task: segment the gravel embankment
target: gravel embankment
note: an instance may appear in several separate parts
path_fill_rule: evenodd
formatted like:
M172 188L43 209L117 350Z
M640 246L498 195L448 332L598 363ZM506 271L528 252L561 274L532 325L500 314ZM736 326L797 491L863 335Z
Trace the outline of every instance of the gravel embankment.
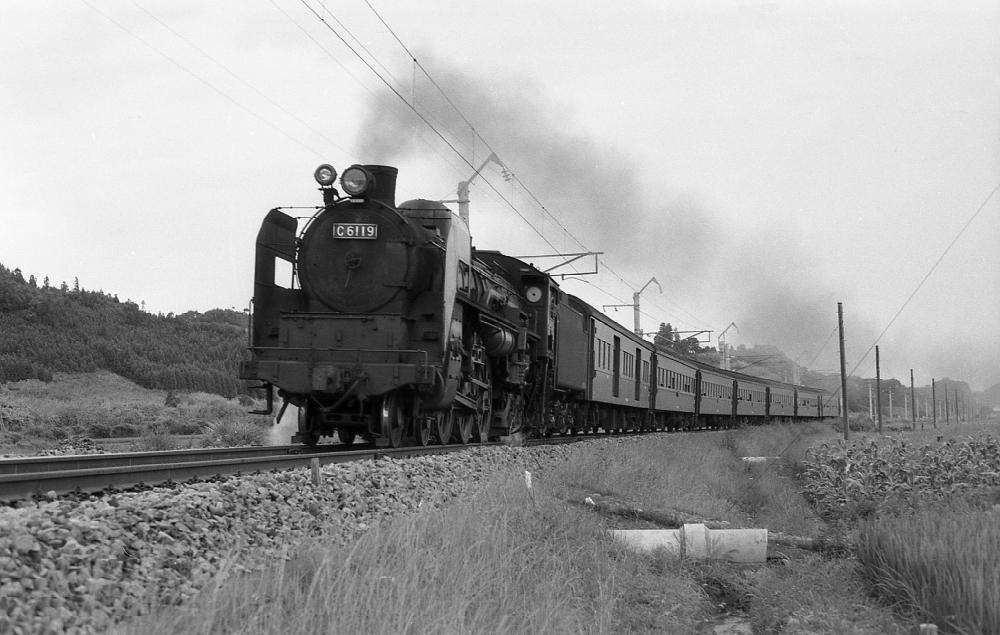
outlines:
M375 522L428 505L439 507L472 491L485 480L501 472L536 468L580 450L574 445L527 448L475 448L465 452L403 460L388 459L324 466L322 485L314 486L310 469L248 475L85 501L58 499L0 509L0 633L99 633L115 622L138 613L152 600L176 602L191 598L226 562L251 563L277 555L300 539L321 536L332 543L344 543Z

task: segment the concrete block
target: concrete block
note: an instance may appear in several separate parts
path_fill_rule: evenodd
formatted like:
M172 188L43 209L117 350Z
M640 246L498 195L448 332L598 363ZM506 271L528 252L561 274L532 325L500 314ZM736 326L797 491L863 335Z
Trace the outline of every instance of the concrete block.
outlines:
M767 536L767 529L746 529L712 530L707 528L702 524L686 524L680 529L652 530L612 530L612 535L637 551L651 552L657 549L665 549L668 553L677 557L696 559L721 559L736 562L766 562Z

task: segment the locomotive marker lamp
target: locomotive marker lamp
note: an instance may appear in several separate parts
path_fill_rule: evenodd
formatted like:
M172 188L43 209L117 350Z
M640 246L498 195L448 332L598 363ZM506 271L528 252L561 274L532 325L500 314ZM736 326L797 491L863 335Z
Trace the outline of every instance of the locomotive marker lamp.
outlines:
M321 187L324 203L328 207L334 205L338 196L338 192L332 186L336 179L337 173L335 169L329 164L321 164L314 173L314 177Z
M325 188L330 186L335 182L337 175L336 170L330 164L322 164L315 170L314 177L321 186Z
M354 165L345 170L341 178L341 184L344 190L349 196L354 197L360 196L370 191L374 185L374 177L368 170L359 165Z

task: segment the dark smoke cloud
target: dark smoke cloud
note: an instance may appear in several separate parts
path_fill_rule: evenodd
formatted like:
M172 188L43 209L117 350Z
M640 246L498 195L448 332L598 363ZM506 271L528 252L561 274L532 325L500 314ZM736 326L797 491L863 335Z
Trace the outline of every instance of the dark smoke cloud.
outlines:
M470 72L420 54L421 62L507 166L589 249L607 252L605 259L637 288L653 274L673 301L697 316L704 305L714 306L725 322L696 326L720 330L735 320L740 333L729 333L730 343L772 344L803 365L815 359L814 369L836 369L839 365L838 336L826 340L837 323L837 301L845 302L849 368L864 354L881 329L862 316L862 302L821 276L809 251L790 227L756 227L752 217L736 227L724 226L706 210L697 193L664 190L660 184L643 182L643 165L624 149L582 134L571 107L550 98L545 87L529 79ZM395 165L415 158L441 164L439 153L456 161L452 152L387 88L372 98L357 146L365 162ZM468 125L426 80L416 91L420 110L438 129L471 138ZM488 152L479 147L474 163L478 166ZM386 112L386 104L393 104L396 115ZM690 324L690 315L678 319ZM658 310L643 305L653 315ZM468 149L453 142L467 155Z
M419 57L452 101L507 166L588 249L604 251L625 270L641 262L648 273L650 260L666 271L703 263L711 233L711 221L694 196L680 192L657 193L660 201L653 204L644 198L640 167L635 158L616 146L598 141L580 132L570 108L548 98L546 89L532 80L472 74L425 57ZM384 105L389 95L381 94L374 99L358 146L365 157L388 164L416 156L441 161L417 135L426 128L411 112L397 117L386 114ZM449 130L471 139L468 126L439 94L428 87L417 90L419 107L439 130ZM441 152L453 153L431 134L420 133ZM481 162L488 152L477 152L476 162Z

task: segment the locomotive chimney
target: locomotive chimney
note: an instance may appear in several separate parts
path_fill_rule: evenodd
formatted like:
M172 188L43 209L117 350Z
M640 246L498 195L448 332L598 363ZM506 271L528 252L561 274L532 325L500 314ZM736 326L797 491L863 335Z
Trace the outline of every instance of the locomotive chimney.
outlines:
M398 171L396 167L377 165L366 165L365 167L374 177L374 187L368 198L380 201L391 207L395 208L395 188Z

